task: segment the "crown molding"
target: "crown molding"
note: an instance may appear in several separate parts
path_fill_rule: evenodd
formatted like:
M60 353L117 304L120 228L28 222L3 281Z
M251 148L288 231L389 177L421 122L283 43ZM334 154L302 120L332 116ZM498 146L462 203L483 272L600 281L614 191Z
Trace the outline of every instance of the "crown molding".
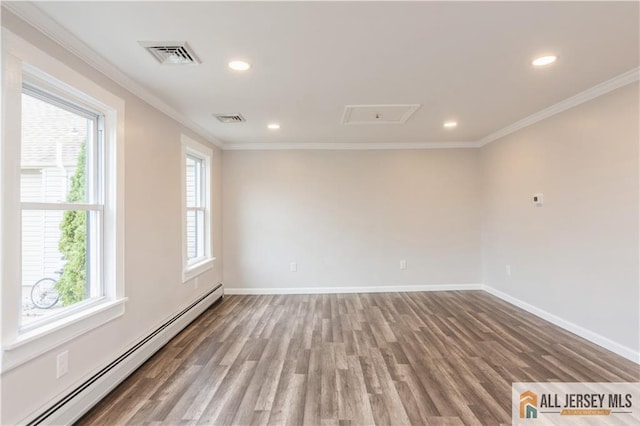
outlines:
M495 132L484 137L478 141L477 146L481 147L526 127L591 100L624 86L635 82L640 79L640 68L634 68L609 80L596 85L586 90L553 105L517 121Z
M224 143L213 136L205 129L174 108L129 77L73 34L43 12L36 6L28 2L13 1L15 2L3 2L1 6L32 26L98 71L152 106L186 127L217 147L222 148Z
M466 148L478 148L477 142L437 142L403 143L383 142L381 143L226 143L223 147L224 150L398 150L421 149L443 149Z

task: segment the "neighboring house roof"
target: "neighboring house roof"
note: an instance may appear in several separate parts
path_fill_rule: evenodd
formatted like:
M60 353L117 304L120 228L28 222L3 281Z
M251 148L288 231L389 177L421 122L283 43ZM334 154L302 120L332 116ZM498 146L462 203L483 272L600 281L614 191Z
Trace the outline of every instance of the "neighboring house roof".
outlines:
M22 119L21 168L63 167L67 168L76 166L78 154L82 144L86 140L87 132L87 119L56 106L24 94L22 98Z

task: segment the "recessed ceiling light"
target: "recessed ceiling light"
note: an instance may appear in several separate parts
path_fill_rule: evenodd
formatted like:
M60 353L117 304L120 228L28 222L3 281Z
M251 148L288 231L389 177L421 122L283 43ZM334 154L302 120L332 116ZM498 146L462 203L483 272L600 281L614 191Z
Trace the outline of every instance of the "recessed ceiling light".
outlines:
M249 69L251 67L250 64L244 61L236 60L229 62L228 67L236 71L245 71Z
M267 125L268 129L275 130L279 129L280 127L280 125L276 123L272 123Z
M557 56L552 55L548 55L546 56L542 56L535 59L530 63L534 66L539 67L540 67L548 65L553 63L557 60Z
M458 123L455 121L447 121L443 123L443 127L448 128L454 128L456 127Z

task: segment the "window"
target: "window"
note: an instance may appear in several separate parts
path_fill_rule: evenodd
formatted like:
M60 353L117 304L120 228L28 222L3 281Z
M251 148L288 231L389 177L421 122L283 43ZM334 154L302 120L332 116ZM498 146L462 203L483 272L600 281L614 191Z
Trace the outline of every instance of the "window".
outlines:
M102 173L104 115L83 108L24 81L22 94L21 123L20 193L21 197L21 306L20 329L27 330L56 315L61 315L80 304L104 296L101 260L103 254L102 231L104 204L104 180Z
M210 189L210 177L211 149L183 135L182 137L183 165L183 231L184 238L183 257L183 281L186 281L212 267L211 234Z
M187 244L187 264L190 266L198 263L206 259L205 246L205 216L207 212L205 203L204 182L205 173L204 160L191 154L187 154L186 159L186 210Z
M2 173L1 185L2 281L1 296L2 370L6 371L107 322L124 313L123 235L123 170L124 102L78 73L7 31L4 38L3 65L4 82L3 93L3 134L0 166Z

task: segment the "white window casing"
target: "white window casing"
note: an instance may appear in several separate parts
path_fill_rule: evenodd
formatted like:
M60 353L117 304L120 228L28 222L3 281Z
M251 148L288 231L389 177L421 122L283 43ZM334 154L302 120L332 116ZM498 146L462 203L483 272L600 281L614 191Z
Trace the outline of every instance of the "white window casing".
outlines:
M181 159L182 206L182 227L183 239L182 248L183 282L186 282L212 268L215 258L212 253L211 178L212 149L182 134L181 139L182 154ZM187 162L193 163L192 169L188 171ZM191 249L189 242L193 240L195 244ZM190 223L189 217L193 217L193 223ZM188 173L193 173L189 178Z
M9 31L3 28L2 133L2 145L0 149L0 238L2 293L0 311L2 339L2 371L7 371L124 314L125 303L124 262L124 122L125 104L123 100ZM102 120L100 128L104 133L101 139L104 144L100 158L92 156L103 180L101 187L87 188L91 194L87 203L20 202L20 184L21 96L25 82L69 103L98 113ZM28 327L20 328L21 291L17 283L21 282L21 211L40 210L84 210L99 218L100 250L91 251L101 254L90 262L100 274L100 279L89 280L102 283L97 297L69 306L59 315L53 315Z

